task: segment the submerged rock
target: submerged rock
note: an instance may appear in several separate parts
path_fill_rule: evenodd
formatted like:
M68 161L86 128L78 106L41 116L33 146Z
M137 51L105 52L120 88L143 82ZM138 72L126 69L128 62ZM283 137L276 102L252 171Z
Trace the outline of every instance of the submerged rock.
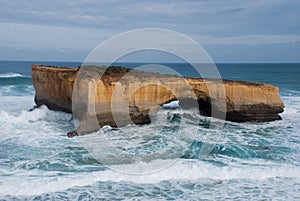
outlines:
M105 72L103 68L88 67L80 68L62 68L38 65L32 65L32 79L36 92L35 101L38 106L43 104L47 105L50 109L73 113L74 117L80 119L80 123L77 135L85 134L96 130L105 125L109 125L115 127L122 126L130 123L143 124L151 122L151 114L155 114L158 108L164 104L175 100L179 100L180 107L184 109L196 108L202 114L237 122L254 121L272 121L281 119L278 113L283 112L284 105L279 95L279 88L271 85L251 82L194 78L184 78L177 76L146 72L119 67L110 67Z

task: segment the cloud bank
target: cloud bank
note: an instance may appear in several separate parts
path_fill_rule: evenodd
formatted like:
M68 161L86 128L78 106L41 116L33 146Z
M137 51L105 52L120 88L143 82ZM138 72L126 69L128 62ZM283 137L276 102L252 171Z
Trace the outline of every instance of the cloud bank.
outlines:
M0 1L0 47L1 59L30 60L34 59L63 60L83 60L88 53L100 43L112 36L131 29L155 27L174 30L187 35L204 47L213 58L218 61L232 61L241 62L245 61L262 62L274 61L279 62L300 62L299 50L300 34L300 2L296 0L287 1L283 0L271 1L266 0L258 1L242 1L232 0L224 1L220 0L212 1L205 0L199 1L128 1L107 1L85 0L71 1L21 1L16 1ZM253 51L264 52L265 58L252 53ZM49 58L44 58L47 54Z

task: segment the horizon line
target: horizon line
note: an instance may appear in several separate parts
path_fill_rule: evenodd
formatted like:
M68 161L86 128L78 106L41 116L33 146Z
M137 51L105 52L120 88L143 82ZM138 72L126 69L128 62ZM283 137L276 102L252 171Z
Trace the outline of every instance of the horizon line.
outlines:
M294 61L288 62L282 61L283 62L274 61L276 62L268 61L227 61L219 61L217 62L212 62L215 64L300 64L300 61ZM62 62L79 63L83 63L83 61L65 60L10 60L0 59L0 61L9 62ZM174 64L179 63L177 64L188 63L186 62L176 62L168 61L170 62L162 61L163 62L155 61L156 62L150 61L136 61L138 62L132 61L122 61L118 62L112 62L114 63L145 63L162 64L167 63L165 64L176 63ZM101 63L111 63L111 62L107 62L103 61L105 62L98 62Z

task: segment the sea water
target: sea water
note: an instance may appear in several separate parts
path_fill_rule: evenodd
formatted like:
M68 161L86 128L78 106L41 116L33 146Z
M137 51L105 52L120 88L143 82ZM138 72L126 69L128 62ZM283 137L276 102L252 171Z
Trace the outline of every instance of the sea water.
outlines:
M0 200L91 200L96 199L121 200L125 199L146 200L226 200L300 200L300 68L300 64L216 64L223 79L231 79L262 82L272 84L280 88L280 94L285 106L281 121L266 122L262 123L256 122L241 123L225 122L208 155L202 157L199 151L204 143L201 136L209 127L210 118L173 109L169 111L168 115L162 116L167 124L162 128L159 121L138 127L131 125L118 129L113 129L107 126L94 134L82 137L67 138L66 133L74 128L71 114L49 110L46 105L29 112L34 105L34 99L35 91L31 81L31 63L40 63L49 65L68 66L76 67L81 63L59 62L42 62L0 61ZM155 164L159 161L169 162L171 166L146 174L129 174L107 166L96 159L86 148L82 143L82 139L88 139L100 134L104 134L112 137L120 147L126 148L126 152L146 155L147 164ZM181 146L183 153L173 152L160 152L151 159L151 154L162 148L178 148L177 144ZM137 129L145 138L137 136L126 140L122 135L123 131L134 133ZM186 134L187 138L173 138L172 144L168 136L173 136L178 130L180 124L181 132ZM176 70L180 69L185 64L165 64ZM139 165L130 161L123 165L130 169ZM188 76L193 76L192 70L182 70ZM141 64L130 64L123 63L122 66L135 67ZM196 138L187 140L188 136L199 136ZM169 107L174 107L175 103Z

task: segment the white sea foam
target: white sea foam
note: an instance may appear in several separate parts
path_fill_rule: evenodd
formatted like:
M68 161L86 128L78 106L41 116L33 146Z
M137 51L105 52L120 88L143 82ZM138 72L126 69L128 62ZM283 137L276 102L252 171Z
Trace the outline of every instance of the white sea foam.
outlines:
M3 121L9 124L13 124L20 123L24 124L31 123L39 121L52 122L57 123L55 122L63 118L64 119L70 119L72 115L62 112L52 111L48 109L45 105L44 105L40 107L33 110L34 111L23 110L17 115L11 114L5 111L0 111L0 118L3 123Z
M4 97L0 95L1 102L0 107L0 112L5 112L9 114L13 114L16 115L20 114L20 112L24 110L28 110L33 107L34 103L33 98L32 96L8 96Z
M19 73L9 72L8 73L4 73L0 74L0 78L4 78L19 77L23 77L23 75Z
M219 167L203 161L194 161L180 160L170 167L161 171L155 173L144 175L123 174L109 169L104 171L76 173L71 173L63 176L55 177L56 172L26 171L15 172L14 176L4 179L0 185L0 195L36 195L53 192L66 190L66 189L78 186L86 186L94 184L96 182L119 182L123 181L128 182L133 182L139 184L153 184L168 180L189 180L196 181L200 179L225 180L237 179L258 180L264 180L272 178L290 178L300 181L300 171L299 167L276 164L264 161L260 165L256 164L255 166L243 166L237 167L231 166ZM133 164L130 166L134 166L137 164Z
M46 106L42 106L41 108L33 110L32 112L22 110L20 114L15 116L16 115L11 115L8 113L4 111L0 111L0 119L1 117L2 121L5 121L9 123L25 123L38 121L47 117L47 110Z
M163 108L168 109L175 109L180 107L179 102L178 100L174 101L173 101L169 103L163 104Z
M7 86L0 86L0 111L4 111L10 114L18 115L23 110L28 110L34 106L35 105L34 100L34 90L33 86L29 85L23 86L18 86L11 85Z
M150 174L140 175L126 174L109 169L98 171L66 172L42 170L35 167L28 169L24 169L20 168L21 164L26 163L36 163L34 156L27 161L12 161L17 159L10 159L10 164L17 164L14 168L10 169L5 166L0 164L0 195L24 195L28 196L60 191L64 191L69 188L92 185L97 182L131 182L138 185L143 184L156 184L168 180L195 181L203 179L210 179L215 181L237 180L238 185L240 180L249 180L253 181L254 185L259 185L263 181L270 179L285 178L290 179L294 183L300 183L300 171L299 166L288 164L284 162L278 162L254 158L248 161L247 160L235 158L225 166L219 166L206 161L196 160L186 160L182 159L169 161L172 166ZM68 130L59 128L65 126L72 115L60 112L50 111L47 107L43 106L31 112L26 111L33 105L33 96L28 94L23 96L1 96L0 117L0 145L5 140L21 146L32 147L38 151L49 151L46 149L51 149L48 154L52 157L40 156L44 160L53 163L65 162L66 165L70 165L69 155L64 153L66 146L71 146L77 143L77 147L82 147L78 139L67 139L65 136ZM281 146L288 146L292 143L280 139L282 133L277 133L276 137L268 139L268 133L260 134L255 131L275 127L284 128L294 123L294 130L299 128L296 123L299 122L300 101L300 97L296 96L283 97L286 106L282 121L278 121L267 123L229 123L233 128L226 130L224 135L235 137L239 136L241 139L234 141L244 143L259 136L271 145L273 145L277 139ZM155 132L157 125L149 125L145 126L145 132ZM194 127L182 127L187 133L192 133ZM140 164L130 164L125 166L126 169L135 168ZM158 160L150 162L150 165L157 165ZM299 139L296 131L294 135L295 141ZM109 131L111 127L105 127L102 131ZM125 167L119 166L114 168L119 170ZM289 139L292 139L292 133L289 133ZM9 94L13 89L7 88ZM81 165L83 170L86 165ZM13 146L12 150L17 147Z
M71 115L66 113L53 111L49 110L46 106L42 106L32 111L24 110L20 111L17 115L10 112L2 111L0 109L0 143L9 140L13 139L14 143L20 143L27 146L35 146L42 149L45 144L52 143L52 140L56 138L60 135L65 136L68 130L61 130L62 128L67 127L73 125L70 121Z
M282 99L285 105L284 112L281 114L280 115L282 116L283 120L288 120L291 122L299 122L300 114L300 96L283 96Z

